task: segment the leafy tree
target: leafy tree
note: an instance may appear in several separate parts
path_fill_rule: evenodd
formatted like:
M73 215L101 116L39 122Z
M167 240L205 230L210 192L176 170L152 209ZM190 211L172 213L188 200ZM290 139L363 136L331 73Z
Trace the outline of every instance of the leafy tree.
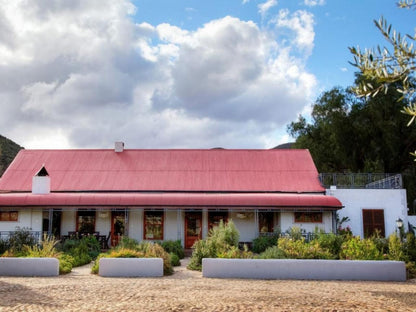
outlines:
M387 94L379 95L369 98L359 98L351 91L337 87L323 93L314 104L312 112L312 119L309 124L302 115L288 126L288 132L297 139L293 147L309 149L320 172L384 172L393 173L398 172L403 173L415 166L407 155L416 143L416 130L412 127L406 127L406 116L400 113L400 108L407 103L405 99L400 100L401 94L394 89L388 90ZM361 83L365 78L358 74L356 84Z
M19 150L23 148L14 142L7 138L1 135L0 136L0 177L7 168L11 162L12 162Z
M403 112L412 116L409 125L416 119L415 84L416 56L416 50L414 46L416 39L416 31L413 36L408 34L403 36L397 31L392 29L392 25L387 23L386 18L382 17L377 21L373 21L392 49L378 46L376 49L367 49L363 51L359 48L351 47L350 50L354 57L353 65L358 68L361 73L366 79L359 84L354 88L354 92L360 96L375 96L380 92L386 93L391 88L395 89L402 95L399 100L406 99L408 104L403 108ZM416 8L416 0L402 0L397 3L400 8ZM372 79L376 84L372 83Z

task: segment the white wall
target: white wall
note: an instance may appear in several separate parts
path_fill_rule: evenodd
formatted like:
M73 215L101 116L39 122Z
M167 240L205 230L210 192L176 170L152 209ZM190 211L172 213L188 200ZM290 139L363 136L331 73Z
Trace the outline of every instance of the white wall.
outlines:
M128 213L129 215L128 236L139 241L143 240L143 210L141 209L130 209Z
M17 227L22 228L27 228L33 231L42 231L43 219L43 214L41 209L22 208L24 209L10 209L18 212L18 222L10 221L0 221L0 231L15 231Z
M313 233L316 228L321 229L327 233L332 232L332 212L323 212L322 223L295 223L294 216L294 212L281 212L280 215L280 222L281 232L285 232L289 230L293 227L297 227L302 229L306 231L306 233Z
M108 236L108 235L111 230L111 211L107 210L105 210L97 209L96 213L95 230L96 231L100 232L100 235L104 235Z
M408 222L407 210L406 189L330 189L326 191L327 195L331 195L340 200L344 208L338 211L339 217L341 218L345 216L349 217L350 221L343 224L343 228L349 225L354 235L364 236L362 213L362 209L380 209L384 210L385 228L386 237L395 232L396 230L396 220L401 217L406 231Z
M75 231L76 229L76 211L75 209L73 210L64 210L62 211L61 228L61 235L67 235L69 231Z
M176 240L181 238L183 232L184 232L182 219L183 221L183 216L181 212L179 212L180 214L180 218L178 223L178 214L177 210L167 210L166 212L165 210L164 229L164 240Z
M416 227L416 215L411 215L413 216L408 216L408 221L412 226Z
M253 212L244 212L246 213L233 212L229 213L229 221L231 218L233 222L240 233L240 239L238 239L242 242L247 242L251 241L255 238L256 238L258 226L255 222L254 214L254 210ZM247 217L245 218L237 217L243 215L243 214Z

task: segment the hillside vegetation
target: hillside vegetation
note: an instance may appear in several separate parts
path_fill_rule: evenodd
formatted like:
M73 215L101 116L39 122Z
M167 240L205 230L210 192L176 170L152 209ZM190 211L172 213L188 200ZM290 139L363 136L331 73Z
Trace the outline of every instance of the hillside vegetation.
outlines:
M11 140L1 135L0 136L0 176L1 176L13 160L18 152L20 152L18 151L24 148L22 147Z

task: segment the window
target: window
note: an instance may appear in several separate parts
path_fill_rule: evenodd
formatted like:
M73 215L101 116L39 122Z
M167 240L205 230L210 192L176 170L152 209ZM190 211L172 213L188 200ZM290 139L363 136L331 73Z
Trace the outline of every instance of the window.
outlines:
M8 211L4 212L0 212L0 221L10 221L17 222L18 220L18 212L16 211Z
M363 221L364 237L366 238L371 236L377 233L377 232L383 237L385 236L384 213L385 212L381 209L363 209Z
M95 232L95 224L96 212L94 211L78 211L77 220L77 231L81 233L89 233L91 234Z
M216 226L218 226L221 220L225 223L228 221L228 212L224 211L210 211L208 215L209 227L209 229L211 229Z
M144 214L144 239L157 240L163 240L163 229L164 215L163 211L145 211Z
M322 213L320 212L295 212L295 223L322 223Z
M262 233L269 233L273 232L274 228L274 213L272 212L259 212L258 216L259 220L259 232Z

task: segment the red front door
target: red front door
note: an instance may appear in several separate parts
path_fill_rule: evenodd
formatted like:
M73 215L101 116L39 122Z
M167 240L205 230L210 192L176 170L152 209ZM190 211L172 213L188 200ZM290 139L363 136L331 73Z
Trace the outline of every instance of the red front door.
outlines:
M113 211L112 213L111 230L111 246L114 246L119 245L118 244L125 232L125 213L123 212L117 212Z
M202 238L202 212L186 212L185 215L185 248L191 248L196 241Z

